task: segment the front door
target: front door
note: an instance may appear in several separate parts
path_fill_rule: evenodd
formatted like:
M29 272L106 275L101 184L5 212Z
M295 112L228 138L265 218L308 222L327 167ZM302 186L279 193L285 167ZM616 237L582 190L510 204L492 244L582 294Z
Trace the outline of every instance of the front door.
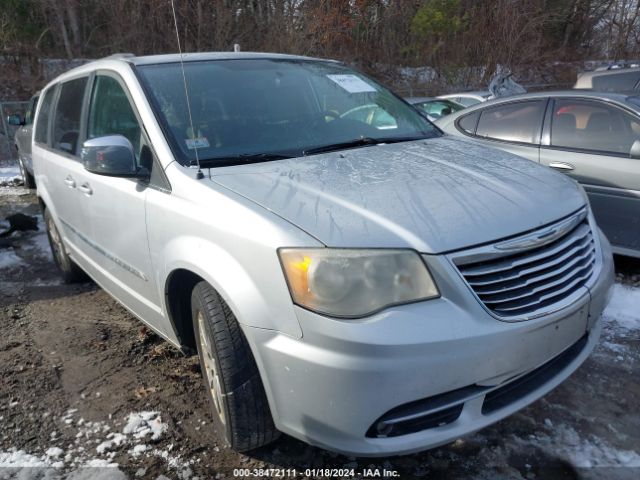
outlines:
M515 101L491 107L480 109L475 130L475 137L487 146L504 150L536 162L539 162L539 145L544 113L547 102L546 98L521 101Z
M140 318L165 334L170 333L170 326L163 316L148 246L145 205L149 189L147 184L134 178L113 177L86 172L85 194L90 200L91 238L93 242L95 265L99 282ZM113 73L105 72L96 74L92 90L88 116L87 135L88 139L110 135L121 135L127 138L133 146L138 164L149 168L153 158L146 135L123 82Z

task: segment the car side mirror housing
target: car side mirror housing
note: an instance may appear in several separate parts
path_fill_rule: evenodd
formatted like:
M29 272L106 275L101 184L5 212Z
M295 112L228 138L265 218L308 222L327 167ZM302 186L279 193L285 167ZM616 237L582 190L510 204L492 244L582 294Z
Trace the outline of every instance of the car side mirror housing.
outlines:
M81 158L85 169L90 172L101 175L120 177L143 177L148 175L147 169L138 169L136 162L132 144L127 138L121 135L110 135L89 139L83 143L81 154Z
M7 123L12 126L21 126L25 125L25 121L21 116L20 114L12 114L14 115L9 115L7 118Z
M631 147L629 156L633 159L640 159L640 140L635 140Z

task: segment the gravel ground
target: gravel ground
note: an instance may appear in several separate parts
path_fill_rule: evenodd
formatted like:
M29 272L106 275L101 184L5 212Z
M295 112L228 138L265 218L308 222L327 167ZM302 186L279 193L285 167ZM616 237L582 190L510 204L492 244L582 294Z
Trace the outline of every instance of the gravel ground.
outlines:
M603 335L595 353L569 380L535 404L487 429L460 439L451 445L409 456L374 459L346 457L318 449L285 436L272 445L244 456L227 450L216 442L196 357L186 358L144 327L95 284L63 285L54 269L40 218L40 231L13 235L15 246L0 250L0 480L12 478L29 479L122 479L126 478L175 479L234 478L233 469L296 469L300 478L306 468L351 468L364 473L367 468L396 472L398 478L541 479L640 479L640 417L638 409L640 394L640 262L617 257L618 280L612 304L606 313ZM15 185L0 185L0 219L17 212L39 215L34 194Z

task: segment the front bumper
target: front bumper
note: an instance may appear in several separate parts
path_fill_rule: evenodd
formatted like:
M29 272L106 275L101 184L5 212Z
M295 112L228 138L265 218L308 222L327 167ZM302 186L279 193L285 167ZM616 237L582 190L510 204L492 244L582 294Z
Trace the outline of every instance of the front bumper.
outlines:
M303 339L294 339L274 331L251 328L245 329L259 366L276 426L283 432L320 447L356 456L378 456L409 453L445 444L506 417L541 397L562 382L584 362L597 343L601 327L599 319L613 281L613 264L608 242L601 236L603 259L597 278L579 299L569 307L537 319L511 323L497 321L470 295L463 279L444 271L451 268L443 258L430 259L429 267L436 276L442 295L440 299L391 308L363 321L344 321L329 319L299 308L297 313L303 333ZM443 409L456 406L457 412L442 424L405 434L380 438L371 435L381 418L403 406L447 394L472 386L475 394L458 397L439 406ZM531 383L515 397L503 397L497 408L483 408L492 392L515 379L522 379L555 358L564 358L543 380Z

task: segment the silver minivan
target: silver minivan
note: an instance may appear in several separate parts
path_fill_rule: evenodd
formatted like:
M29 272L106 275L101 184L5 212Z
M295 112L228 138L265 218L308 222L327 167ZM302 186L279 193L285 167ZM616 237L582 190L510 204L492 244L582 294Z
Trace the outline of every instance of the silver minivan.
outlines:
M404 101L376 82L338 62L275 54L213 53L163 56L107 58L72 70L45 86L36 117L33 152L37 189L56 262L67 282L79 279L83 271L157 333L185 352L198 352L218 434L236 450L249 450L271 442L280 431L317 446L354 455L375 456L413 452L443 444L504 418L551 391L581 365L596 345L613 276L610 245L597 227L582 188L567 177L512 155L446 136ZM354 115L373 106L378 115Z

